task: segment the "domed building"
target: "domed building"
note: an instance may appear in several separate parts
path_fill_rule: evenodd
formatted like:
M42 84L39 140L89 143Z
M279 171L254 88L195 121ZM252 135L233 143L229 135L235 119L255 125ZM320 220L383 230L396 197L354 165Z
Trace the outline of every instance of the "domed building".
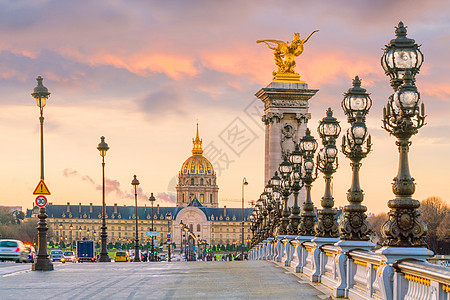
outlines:
M202 139L199 138L198 123L197 124L197 128L196 137L193 142L192 156L187 159L182 165L179 175L178 184L176 188L177 192L177 206L188 206L192 200L197 199L204 207L218 207L218 186L216 182L216 174L212 165L208 159L203 156Z

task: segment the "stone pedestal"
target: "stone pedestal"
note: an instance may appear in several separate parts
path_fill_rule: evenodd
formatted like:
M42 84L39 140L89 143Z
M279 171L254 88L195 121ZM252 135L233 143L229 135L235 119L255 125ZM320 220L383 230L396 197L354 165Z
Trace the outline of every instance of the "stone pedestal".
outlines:
M311 115L308 112L308 100L317 93L318 90L308 89L307 83L277 82L273 82L259 91L254 95L264 102L264 113L262 120L265 125L265 161L264 186L274 174L282 160L282 156L294 150L295 146L304 135L306 128L306 124ZM303 189L299 196L300 205L305 201L305 193ZM288 204L292 207L293 198L291 197Z
M277 242L275 246L277 250L276 249L277 254L275 258L276 263L277 262L281 262L284 255L284 245L282 241L285 237L285 235L278 235L277 238Z

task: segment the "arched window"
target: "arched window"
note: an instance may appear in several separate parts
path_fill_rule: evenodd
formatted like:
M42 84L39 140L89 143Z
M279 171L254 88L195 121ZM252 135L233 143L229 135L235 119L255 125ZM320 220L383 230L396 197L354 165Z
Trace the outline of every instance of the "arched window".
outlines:
M210 203L212 203L212 194L210 194Z
M186 195L182 194L182 201L184 204L185 200L185 196Z
M200 185L203 185L204 184L204 180L202 179L200 179Z
M191 181L191 185L194 185L194 178L192 178Z
M198 232L202 231L199 229L201 229L200 224L197 224L197 232Z

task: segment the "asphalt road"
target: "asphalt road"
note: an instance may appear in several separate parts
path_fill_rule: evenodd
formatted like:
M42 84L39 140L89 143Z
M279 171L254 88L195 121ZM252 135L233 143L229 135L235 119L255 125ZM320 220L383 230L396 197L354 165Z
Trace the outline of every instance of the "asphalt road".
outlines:
M45 272L30 271L31 266L23 264L11 264L0 269L20 268L0 275L0 299L36 298L43 299L295 299L323 299L327 297L319 291L315 289L311 283L304 281L278 265L265 261L234 261L232 262L172 262L136 263L55 263L55 271Z

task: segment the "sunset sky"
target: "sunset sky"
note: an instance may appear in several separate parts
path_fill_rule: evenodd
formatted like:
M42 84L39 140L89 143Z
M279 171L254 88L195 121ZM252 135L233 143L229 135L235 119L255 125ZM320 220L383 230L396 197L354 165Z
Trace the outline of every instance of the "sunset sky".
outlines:
M373 212L387 211L387 201L393 198L391 183L397 172L398 153L394 138L381 128L382 109L393 90L379 63L383 47L394 37L394 27L402 20L408 28L408 37L415 39L424 54L424 62L416 83L426 108L427 124L412 140L410 155L411 172L417 184L415 198L419 200L436 195L450 202L450 121L450 1L263 1L100 1L43 1L0 1L0 159L1 205L19 205L30 209L35 197L31 194L39 180L39 110L30 94L36 85L35 77L41 75L51 95L44 110L45 122L45 180L52 193L48 200L55 204L101 204L101 158L96 148L103 134L110 147L106 157L106 176L108 180L107 204L134 205L131 182L135 173L141 182L139 204L149 204L148 197L152 191L161 205L174 205L176 178L183 162L190 156L197 118L204 147L218 174L220 205L240 207L242 177L247 177L246 200L256 200L263 188L264 128L261 121L262 102L253 95L271 82L274 65L272 52L255 40L264 39L291 40L295 31L304 38L314 30L320 30L305 45L304 53L298 58L296 70L311 88L320 90L310 101L311 120L308 125L317 139L317 125L328 107L332 108L344 131L349 127L340 104L355 75L359 75L374 102L367 121L374 149L362 163L361 184L365 194L364 204ZM344 205L351 178L349 160L340 154L340 166L334 177L334 195L337 207ZM227 130L237 124L247 130L249 143L237 150L227 138ZM320 176L313 185L313 202L319 207L324 188L323 180Z

